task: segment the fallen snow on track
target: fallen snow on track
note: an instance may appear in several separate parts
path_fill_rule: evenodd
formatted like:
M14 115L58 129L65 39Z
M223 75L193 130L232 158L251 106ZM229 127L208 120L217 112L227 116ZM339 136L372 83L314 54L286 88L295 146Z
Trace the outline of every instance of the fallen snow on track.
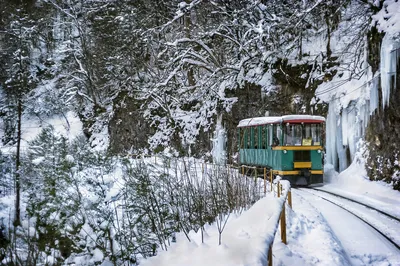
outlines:
M400 255L399 250L373 229L351 213L315 195L306 191L296 190L294 194L301 198L302 198L314 206L324 218L338 240L337 244L341 245L345 252L343 255L350 259L350 263L336 264L337 265L352 265L356 266L360 265L400 265Z
M304 190L310 193L322 197L338 205L356 215L376 228L389 238L399 246L400 246L400 231L398 230L400 227L400 222L374 210L354 202L326 193L322 191L308 190Z
M325 165L325 184L323 187L319 187L318 189L331 192L363 203L392 215L396 217L400 218L400 192L392 189L392 185L381 181L375 182L368 179L367 174L363 166L356 163L353 163L349 168L339 174L333 171L331 165Z

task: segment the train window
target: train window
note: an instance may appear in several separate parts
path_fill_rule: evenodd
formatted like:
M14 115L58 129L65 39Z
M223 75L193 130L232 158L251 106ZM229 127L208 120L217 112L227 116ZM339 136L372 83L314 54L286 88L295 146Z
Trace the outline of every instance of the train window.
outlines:
M303 136L302 145L308 146L309 145L321 145L321 131L320 127L322 127L318 124L306 124L305 126L304 124Z
M281 143L282 134L282 130L280 125L276 125L276 140L277 144L275 145L279 145L280 141Z
M321 145L321 125L317 124L312 124L311 126L310 124L311 130L311 136L313 141L313 145Z
M270 125L269 130L269 145L271 146L275 146L279 145L280 141L279 142L279 138L281 135L281 129L279 125Z
M269 125L268 127L268 131L269 133L268 132L269 138L269 146L273 146L273 125Z
M305 146L311 146L313 142L312 140L311 131L311 125L309 124L305 124L303 128L303 136L302 145Z
M256 128L253 128L254 134L254 149L258 149L259 147L259 142L258 144L259 139L259 136L258 127L254 127Z
M244 134L245 138L244 136L245 142L245 149L249 149L250 147L250 141L249 132L249 128L245 128L245 132Z
M250 130L250 144L249 148L252 149L254 149L254 127L251 127Z
M267 128L265 126L261 126L260 128L261 132L261 136L260 143L262 149L266 149L267 139Z
M302 125L300 124L286 124L284 135L285 145L290 146L298 146L302 145Z

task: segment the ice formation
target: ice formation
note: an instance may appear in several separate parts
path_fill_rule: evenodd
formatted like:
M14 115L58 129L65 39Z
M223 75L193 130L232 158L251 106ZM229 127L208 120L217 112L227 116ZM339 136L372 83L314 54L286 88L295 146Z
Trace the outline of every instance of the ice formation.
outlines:
M365 130L368 124L370 116L374 114L379 106L379 75L381 80L382 106L383 109L389 105L390 94L396 87L396 81L397 67L400 57L400 40L392 35L386 35L383 39L381 50L381 59L380 72L373 76L369 73L364 78L365 81L361 87L353 86L348 86L347 91L337 98L336 94L329 103L328 115L326 125L326 162L333 165L336 170L342 171L347 168L354 158L357 147L357 142L365 136ZM359 91L355 93L350 97L351 92Z
M365 130L369 120L370 111L368 101L358 106L356 101L352 101L347 108L341 108L339 113L337 110L338 103L332 102L329 104L329 108L326 126L326 162L333 165L337 170L342 171L346 169L354 158L356 152L357 142L364 136Z
M397 63L400 58L400 41L392 36L386 34L382 41L381 50L381 63L380 67L381 75L382 99L383 108L389 105L390 92L394 88L396 88L396 81Z
M226 131L222 124L222 118L220 115L217 120L217 123L216 128L214 132L214 137L212 140L212 146L213 144L212 152L213 162L216 164L225 164L226 162L226 142L227 136Z

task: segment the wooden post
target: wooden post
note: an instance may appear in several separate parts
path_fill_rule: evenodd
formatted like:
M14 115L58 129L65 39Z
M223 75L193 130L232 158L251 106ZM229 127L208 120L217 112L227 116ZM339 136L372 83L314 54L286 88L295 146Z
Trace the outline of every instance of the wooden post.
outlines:
M280 220L281 228L281 239L284 244L287 244L286 231L286 225L285 208L285 203L283 204L283 208L282 210L280 219L281 221Z
M273 190L273 177L272 168L270 171L270 192L274 191Z
M264 194L266 194L266 168L264 168Z
M288 203L290 207L291 209L292 207L292 202L291 189L289 189L288 194Z
M277 193L278 199L280 196L280 191L281 193L280 188L280 183L278 180L277 187Z
M271 243L271 244L268 251L268 266L272 266L273 264L273 260L272 251L273 243Z

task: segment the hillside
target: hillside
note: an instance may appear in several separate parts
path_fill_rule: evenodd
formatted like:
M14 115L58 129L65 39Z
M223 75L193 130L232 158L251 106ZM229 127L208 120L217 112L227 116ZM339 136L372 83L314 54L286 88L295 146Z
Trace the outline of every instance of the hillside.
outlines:
M237 177L238 172L220 169L216 164L236 165L238 156L238 124L241 119L269 115L308 114L325 116L325 166L339 173L363 168L363 178L400 191L400 148L400 89L400 3L396 0L309 0L305 1L251 0L214 1L196 0L110 0L39 0L19 1L3 0L0 9L0 260L9 263L60 264L81 259L86 263L136 264L164 249L173 233L203 230L204 224L215 222L219 215L247 209L260 198L256 186ZM216 178L222 170L227 185L232 181L238 188L235 195L244 199L233 203L231 191L218 188ZM205 183L197 181L208 162L216 167ZM184 202L190 195L194 201Z

